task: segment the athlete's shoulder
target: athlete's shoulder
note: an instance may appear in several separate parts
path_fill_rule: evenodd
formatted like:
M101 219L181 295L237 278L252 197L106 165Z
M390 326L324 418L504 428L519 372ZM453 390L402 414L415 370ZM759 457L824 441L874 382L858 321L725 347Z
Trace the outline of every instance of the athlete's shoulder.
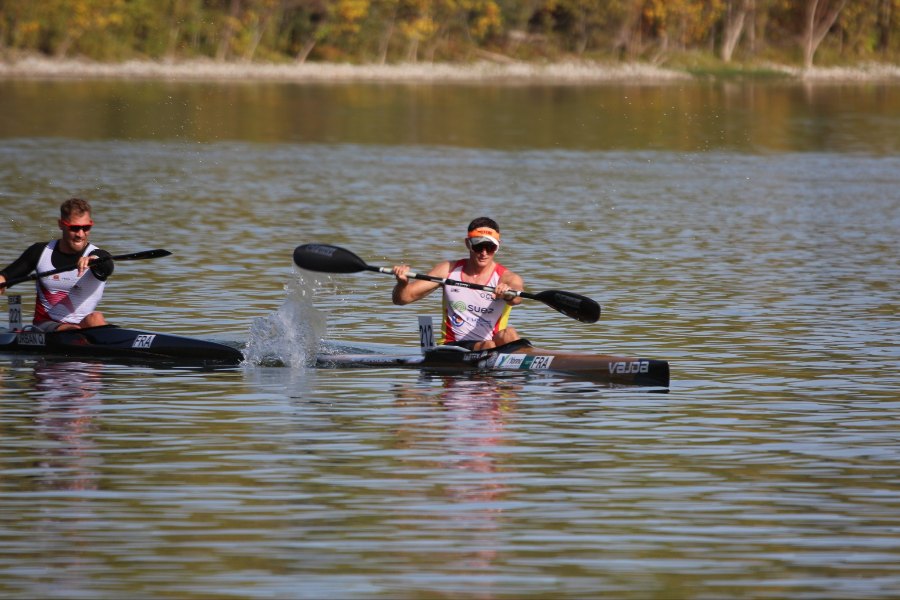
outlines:
M468 260L466 257L461 259L451 261L447 261L448 268L448 272L454 271L458 269L464 268Z
M515 272L504 266L497 263L495 265L496 271L500 276L513 277L519 277Z
M455 268L456 262L454 261L443 261L434 267L429 273L431 276L445 278Z
M508 283L521 283L522 279L520 276L509 269L501 265L497 264L496 267L496 272L500 277L503 280Z
M36 270L47 242L38 242L28 247L17 259L4 269L0 270L1 273L8 279L25 276L32 271Z
M28 247L22 255L25 259L36 263L39 259L45 248L47 248L53 242L37 242Z

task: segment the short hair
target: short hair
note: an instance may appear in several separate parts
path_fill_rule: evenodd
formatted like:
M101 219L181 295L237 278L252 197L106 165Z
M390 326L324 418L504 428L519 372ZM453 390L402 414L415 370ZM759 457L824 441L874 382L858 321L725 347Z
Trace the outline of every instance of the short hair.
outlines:
M468 228L468 232L471 232L478 228L487 227L493 229L499 233L500 231L499 225L493 220L487 217L480 217L475 219L469 224Z
M69 219L74 214L91 214L91 206L87 201L79 198L71 198L63 203L60 208L60 214L62 219L65 220Z

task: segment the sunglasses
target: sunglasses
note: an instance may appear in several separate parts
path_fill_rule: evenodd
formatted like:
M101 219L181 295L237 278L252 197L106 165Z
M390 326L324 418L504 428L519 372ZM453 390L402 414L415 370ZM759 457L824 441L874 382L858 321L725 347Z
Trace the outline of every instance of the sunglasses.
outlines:
M93 226L93 222L85 225L73 224L68 223L64 220L60 219L61 222L67 227L70 232L75 232L82 231L89 232Z
M491 254L495 253L498 247L493 244L488 242L485 242L472 247L473 252L477 254L484 252Z

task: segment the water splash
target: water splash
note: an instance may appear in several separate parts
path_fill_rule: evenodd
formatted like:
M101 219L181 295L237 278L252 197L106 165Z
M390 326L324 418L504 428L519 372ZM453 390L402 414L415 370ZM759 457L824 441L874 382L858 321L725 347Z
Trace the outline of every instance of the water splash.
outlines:
M326 316L314 307L313 302L315 289L320 285L309 272L303 271L295 267L293 271L294 276L285 286L286 296L285 300L278 310L255 320L251 327L248 344L244 352L246 362L251 365L301 367L314 365L320 341L325 335L327 328Z

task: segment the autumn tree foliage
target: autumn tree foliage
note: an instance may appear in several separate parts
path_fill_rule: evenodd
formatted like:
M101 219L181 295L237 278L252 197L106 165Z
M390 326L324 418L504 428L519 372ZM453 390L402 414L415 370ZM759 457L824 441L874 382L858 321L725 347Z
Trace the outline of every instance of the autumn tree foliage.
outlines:
M607 60L642 60L660 64L689 55L717 56L721 61L780 58L810 67L823 55L831 62L867 60L895 61L900 53L900 0L27 0L0 0L0 53L35 52L58 57L78 55L103 60L154 58L169 61L200 56L222 61L335 61L363 63L435 61L563 59L573 57Z

